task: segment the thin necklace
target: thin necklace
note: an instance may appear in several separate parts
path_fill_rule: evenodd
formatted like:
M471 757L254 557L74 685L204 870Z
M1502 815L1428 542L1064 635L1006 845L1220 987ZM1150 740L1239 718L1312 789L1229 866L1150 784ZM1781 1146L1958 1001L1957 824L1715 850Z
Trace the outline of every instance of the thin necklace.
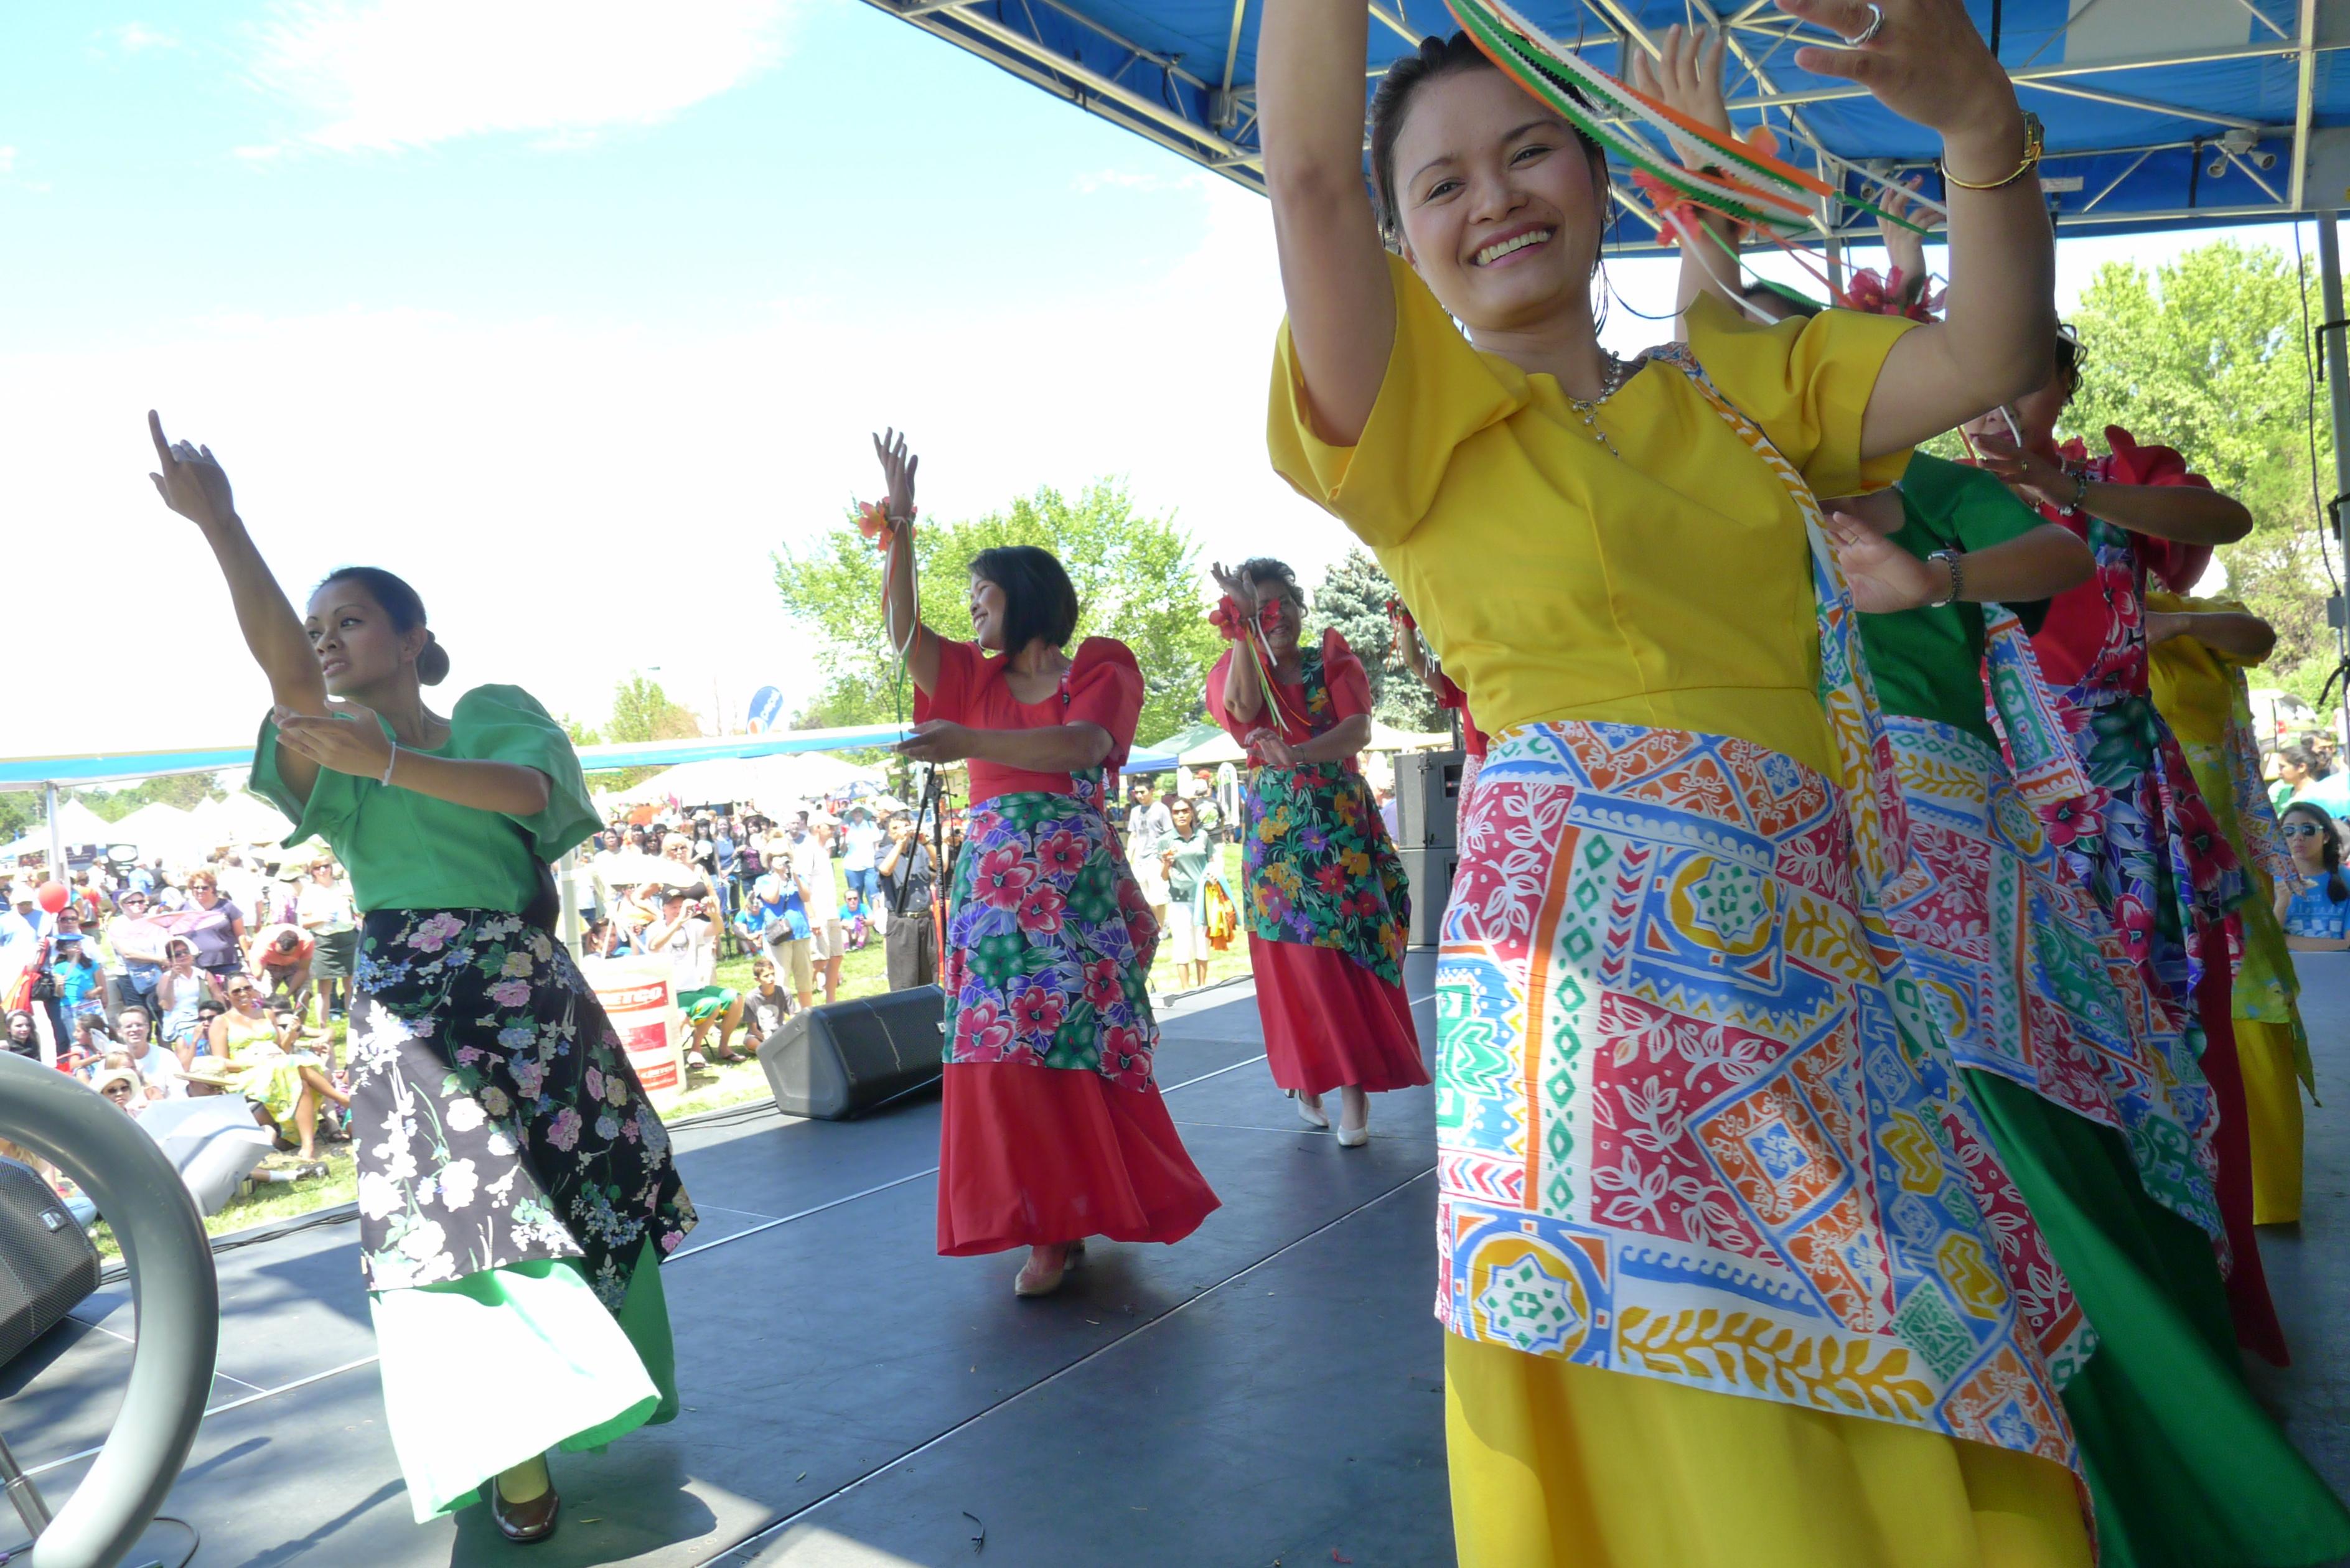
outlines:
M1596 425L1597 410L1621 388L1627 373L1627 362L1611 351L1604 351L1607 362L1603 369L1601 390L1596 398L1586 400L1570 396L1568 400L1593 438L1612 455L1620 456L1608 436Z

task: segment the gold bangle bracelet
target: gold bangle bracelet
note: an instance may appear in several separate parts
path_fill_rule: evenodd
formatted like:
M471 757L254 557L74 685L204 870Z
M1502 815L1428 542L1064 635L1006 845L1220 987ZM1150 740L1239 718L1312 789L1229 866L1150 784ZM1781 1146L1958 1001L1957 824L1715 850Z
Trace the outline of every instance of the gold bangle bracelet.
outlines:
M2026 110L2023 115L2025 135L2024 147L2018 165L2012 172L1993 182L1979 183L1965 181L1950 172L1945 161L1938 159L1937 163L1947 186L1972 192L1989 192L2004 188L2032 172L2042 161L2044 143L2044 130L2039 117Z

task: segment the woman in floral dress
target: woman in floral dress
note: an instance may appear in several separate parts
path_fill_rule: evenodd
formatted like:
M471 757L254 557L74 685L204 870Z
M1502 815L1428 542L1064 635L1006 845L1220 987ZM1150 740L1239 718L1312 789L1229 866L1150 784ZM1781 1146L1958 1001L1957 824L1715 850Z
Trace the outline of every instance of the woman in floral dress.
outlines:
M1406 875L1355 759L1370 734L1370 692L1363 665L1334 627L1311 649L1300 647L1304 597L1285 564L1263 557L1215 574L1227 597L1214 618L1232 643L1207 678L1208 713L1250 751L1243 861L1252 964L1271 1074L1311 1126L1330 1127L1321 1096L1342 1091L1336 1142L1350 1148L1367 1143L1368 1094L1429 1084L1401 973L1409 902Z
M2209 566L2213 546L2241 538L2251 525L2248 511L2191 472L2178 451L2137 442L2121 427L2106 427L2105 454L2092 459L2078 438L2058 446L2054 427L2081 382L2081 346L2069 334L2058 337L2055 374L2048 384L1966 427L1981 462L2044 515L2088 541L2097 564L2091 581L2054 598L2032 643L2070 739L2081 784L2070 799L2040 801L2053 839L2118 926L2135 962L2202 1028L2200 1061L2217 1106L2218 1190L2233 1262L2227 1279L2240 1342L2279 1365L2288 1358L2252 1231L2254 1210L2246 1104L2231 1021L2230 911L2247 891L2243 869L2198 787L2184 753L2151 698L2143 601L2149 580L2183 594Z
M963 843L954 857L941 977L946 1005L938 1251L960 1256L1028 1248L1014 1293L1024 1297L1053 1293L1088 1237L1171 1243L1191 1233L1219 1201L1189 1157L1161 1099L1151 1069L1159 1035L1146 987L1158 932L1105 813L1104 768L1115 768L1129 750L1144 692L1139 669L1125 644L1094 637L1065 654L1080 612L1075 590L1057 559L1033 545L987 549L969 563L972 641L950 641L920 621L913 571L914 470L903 437L877 439L889 491L886 505L868 512L886 553L885 607L893 646L901 649L917 690L915 730L899 750L920 762L967 762L971 799Z
M694 1223L661 1127L572 957L550 934L555 893L546 866L598 826L567 735L527 693L510 686L477 686L441 717L421 698L450 669L412 587L377 567L341 568L319 585L299 619L236 515L227 478L207 451L167 441L151 412L163 501L197 524L221 566L245 642L272 686L274 707L259 731L253 784L295 822L288 845L317 836L348 868L363 922L348 1043L363 1271L380 1346L388 1428L420 1522L488 1497L499 1531L515 1542L539 1541L556 1529L558 1501L544 1457L551 1449L592 1449L677 1412L672 1341L657 1265Z

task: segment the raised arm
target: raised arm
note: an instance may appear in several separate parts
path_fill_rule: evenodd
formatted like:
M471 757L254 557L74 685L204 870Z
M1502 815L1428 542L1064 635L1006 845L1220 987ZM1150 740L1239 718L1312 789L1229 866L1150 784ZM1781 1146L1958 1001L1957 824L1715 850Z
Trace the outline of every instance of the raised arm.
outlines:
M910 453L905 437L892 429L873 438L888 486L884 509L894 544L885 557L884 613L892 649L900 651L916 687L926 695L936 689L941 658L935 634L920 623L915 576L912 527L918 457Z
M1237 726L1249 724L1264 710L1263 692L1255 658L1248 656L1257 616L1257 597L1254 586L1244 575L1218 562L1211 565L1211 575L1225 596L1231 599L1244 628L1243 635L1232 644L1232 655L1226 664L1222 714L1211 717Z
M1866 42L1852 47L1805 47L1794 57L1804 69L1857 82L1897 115L1940 134L1947 177L1949 273L1944 320L1905 333L1892 349L1875 384L1863 422L1862 455L1866 458L1912 446L2047 382L2056 322L2053 305L2053 236L2031 161L2026 123L2012 84L1959 0L1881 0L1881 23L1866 0L1778 0L1781 9L1851 38L1872 31Z
M234 508L230 483L207 448L167 441L157 414L151 410L148 417L160 470L150 476L168 507L195 523L213 550L229 588L239 628L257 665L269 680L274 702L299 712L323 715L328 711L327 693L318 661L298 617L256 550Z
M2177 637L2188 637L2238 663L2255 666L2264 663L2275 648L2276 637L2272 625L2261 617L2245 612L2176 612L2148 611L2145 617L2145 630L2149 644L2157 644Z
M1686 29L1676 24L1656 37L1659 57L1652 61L1643 51L1629 51L1628 85L1726 136L1733 131L1721 80L1725 36L1712 29ZM1686 340L1687 331L1679 319L1702 293L1711 292L1743 311L1738 291L1740 278L1729 219L1710 210L1690 208L1681 213L1688 229L1679 234L1679 265L1675 308L1677 338Z
M1324 441L1341 447L1357 444L1373 409L1393 345L1395 306L1384 253L1362 173L1368 12L1362 0L1265 0L1259 35L1256 87L1263 169L1293 344L1315 430Z
M2253 523L2248 509L2232 497L2200 483L2121 483L2095 481L2002 435L1987 433L1975 437L1979 465L1999 477L2030 503L2077 509L2130 531L2190 545L2215 545L2236 543L2249 534Z

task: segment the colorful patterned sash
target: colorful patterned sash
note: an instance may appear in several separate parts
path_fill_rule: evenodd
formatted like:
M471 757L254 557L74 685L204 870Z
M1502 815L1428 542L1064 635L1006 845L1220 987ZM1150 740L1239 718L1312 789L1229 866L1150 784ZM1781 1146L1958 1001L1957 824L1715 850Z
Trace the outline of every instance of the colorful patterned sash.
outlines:
M1409 919L1409 882L1369 789L1351 763L1331 762L1284 767L1260 764L1250 773L1245 803L1247 830L1243 857L1251 932L1263 940L1336 949L1390 985L1401 984L1400 966ZM1336 724L1318 645L1301 652L1301 671L1310 734L1320 736Z
M2147 1193L2219 1241L2223 1231L2216 1199L2215 1108L2189 1037L2167 1002L2147 987L2112 923L2083 888L2067 877L2037 817L2011 785L1998 751L1966 730L1920 718L1888 714L1886 722L1898 762L1919 877L1886 912L1939 1038L1961 1065L2002 1075L2068 1111L2122 1133Z
M1096 1072L1129 1087L1148 1087L1158 1033L1146 983L1159 933L1100 805L1102 786L1092 775L1077 774L1073 795L1028 791L997 795L973 806L954 870L941 979L946 999L945 1060L950 1063L1013 1063Z
M1737 739L1638 726L1566 722L1524 725L1496 737L1461 823L1461 867L1447 917L1439 978L1440 1318L1463 1336L1700 1387L1906 1424L2074 1463L2074 1443L2056 1395L2095 1340L1921 1012L1881 907L1914 876L1894 756L1858 649L1854 609L1803 478L1675 346L1656 355L1683 372L1788 491L1811 540L1821 652L1820 697L1835 742L1833 781L1783 754Z

